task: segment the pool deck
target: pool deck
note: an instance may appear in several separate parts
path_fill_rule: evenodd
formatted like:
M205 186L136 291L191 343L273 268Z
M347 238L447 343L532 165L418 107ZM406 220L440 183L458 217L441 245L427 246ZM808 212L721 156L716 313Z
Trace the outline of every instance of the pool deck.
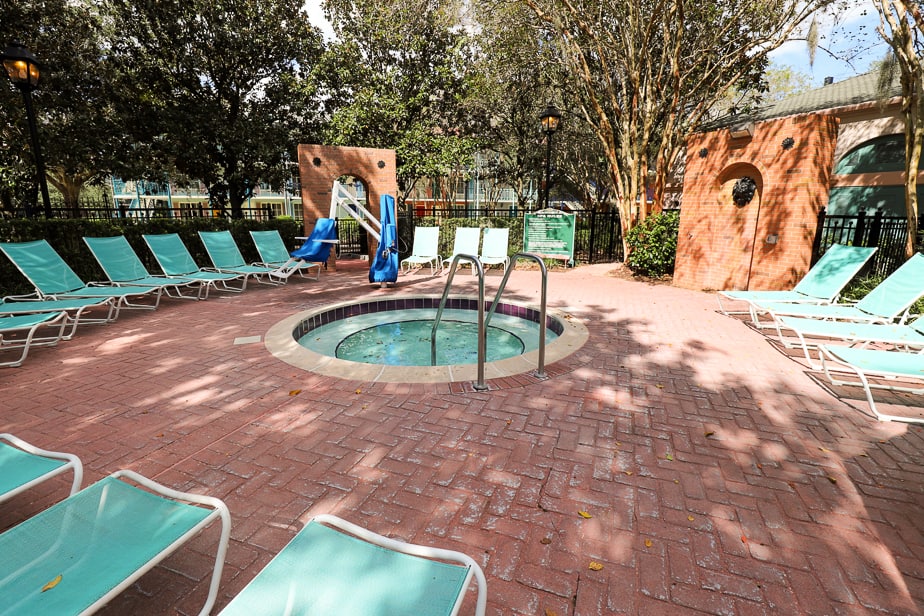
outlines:
M22 368L0 370L0 432L11 432L41 447L77 453L86 465L86 484L120 468L130 468L172 487L222 498L232 510L233 530L216 612L316 513L333 513L388 536L466 552L481 563L488 580L489 615L720 614L922 614L924 608L924 428L872 419L860 388L826 388L803 360L781 351L743 321L718 313L715 295L611 277L612 265L594 265L549 274L549 305L584 323L590 338L578 352L549 364L546 380L527 373L488 380L489 391L475 392L471 382L407 384L344 379L303 371L270 355L262 341L272 326L292 314L347 300L441 293L445 278L413 273L387 289L367 283L367 263L343 261L317 281L294 279L281 288L254 284L243 294L216 294L207 301L165 300L156 312L128 311L113 324L82 328L73 340L32 352ZM114 600L102 615L195 614L205 598L217 529L210 528ZM0 530L38 512L65 494L68 479L59 477L7 502L0 511ZM518 302L537 303L539 272L529 269L512 274L507 295ZM924 400L907 396L881 396L881 411L924 415ZM475 292L474 278L459 274L454 285L461 294ZM491 295L502 277L492 269L485 284ZM473 614L474 597L469 597L461 614Z

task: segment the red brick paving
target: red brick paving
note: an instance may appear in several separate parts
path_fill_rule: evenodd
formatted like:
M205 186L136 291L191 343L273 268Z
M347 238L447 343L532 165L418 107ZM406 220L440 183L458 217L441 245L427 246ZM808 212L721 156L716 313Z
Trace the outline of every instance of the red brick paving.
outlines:
M394 537L465 551L482 563L489 585L490 615L702 614L919 614L924 603L924 446L921 427L878 422L869 416L860 389L838 388L838 399L811 377L804 364L786 356L744 323L717 313L714 295L608 277L609 266L591 266L549 275L550 304L580 318L591 335L583 349L549 369L550 379L512 378L492 383L490 392L474 392L470 385L408 385L345 381L300 371L276 360L259 344L234 345L235 338L263 335L271 325L294 312L337 301L413 292L440 293L444 279L412 274L386 290L367 284L365 268L343 261L319 282L296 280L281 289L257 285L243 294L218 296L201 303L168 299L155 313L126 313L113 325L85 328L70 342L32 353L22 368L0 370L0 431L10 431L40 446L74 452L86 463L88 483L118 468L129 467L173 487L222 497L231 509L234 529L217 608L222 607L314 514L328 511ZM112 602L103 614L195 614L204 599L217 530L212 528ZM0 528L6 528L54 502L66 489L67 478L19 495L0 510ZM510 294L523 302L537 300L538 273L518 270L510 279ZM475 290L475 282L460 276L458 289ZM488 279L489 293L500 277L494 271Z

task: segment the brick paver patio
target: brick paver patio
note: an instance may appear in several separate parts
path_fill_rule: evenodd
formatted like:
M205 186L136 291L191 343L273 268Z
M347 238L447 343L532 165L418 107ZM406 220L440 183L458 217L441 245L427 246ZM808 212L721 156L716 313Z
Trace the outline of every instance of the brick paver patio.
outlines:
M219 294L205 302L166 300L155 313L127 313L112 325L88 327L54 349L37 349L22 368L0 370L0 427L40 446L76 453L84 460L88 483L119 468L130 468L176 488L223 498L232 511L233 531L217 609L225 605L314 513L330 512L390 536L467 552L483 565L488 581L490 615L714 614L919 614L924 604L924 436L921 427L872 420L860 389L840 387L838 399L814 379L805 364L789 357L744 323L716 312L715 295L619 279L601 265L550 274L549 304L580 319L591 333L583 349L551 367L548 381L513 377L492 383L490 392L440 385L378 384L318 376L289 366L270 355L259 341L272 325L292 313L347 299L441 292L444 279L421 274L400 277L396 289L369 285L361 263L341 263L337 271L324 272L320 282L296 280L278 289L256 284L243 295ZM196 614L204 599L217 530L211 528L115 600L103 613L111 615ZM16 523L61 498L68 480L62 477L7 502L0 512L0 529ZM509 285L511 298L528 302L538 300L538 272L516 271ZM471 277L456 276L459 291L476 289ZM490 294L501 278L493 270L486 283ZM462 612L472 614L473 595Z

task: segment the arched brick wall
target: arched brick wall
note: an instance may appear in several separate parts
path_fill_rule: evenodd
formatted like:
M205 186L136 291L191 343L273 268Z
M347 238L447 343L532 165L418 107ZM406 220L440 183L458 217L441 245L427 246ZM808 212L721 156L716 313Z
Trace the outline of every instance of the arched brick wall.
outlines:
M343 175L355 176L364 183L367 193L367 209L380 219L379 204L381 194L388 194L397 197L396 157L395 150L300 144L297 149L301 190L301 198L304 214L305 235L309 235L318 219L329 217L333 182ZM376 249L375 242L369 241L370 254ZM331 263L335 259L332 252Z
M732 138L728 129L694 135L688 142L684 189L674 280L674 285L695 289L790 289L810 267L812 244L819 210L827 204L839 120L830 114L808 114L757 123L751 138ZM747 206L737 207L732 201L731 186L745 174L758 182L757 194Z

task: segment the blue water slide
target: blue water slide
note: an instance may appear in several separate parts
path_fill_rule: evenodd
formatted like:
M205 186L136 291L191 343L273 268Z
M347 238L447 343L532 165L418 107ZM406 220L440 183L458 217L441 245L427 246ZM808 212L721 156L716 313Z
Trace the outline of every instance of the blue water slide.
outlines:
M391 195L382 195L380 201L381 240L375 254L370 268L369 277L369 282L388 283L396 283L399 264L397 240L395 201Z

